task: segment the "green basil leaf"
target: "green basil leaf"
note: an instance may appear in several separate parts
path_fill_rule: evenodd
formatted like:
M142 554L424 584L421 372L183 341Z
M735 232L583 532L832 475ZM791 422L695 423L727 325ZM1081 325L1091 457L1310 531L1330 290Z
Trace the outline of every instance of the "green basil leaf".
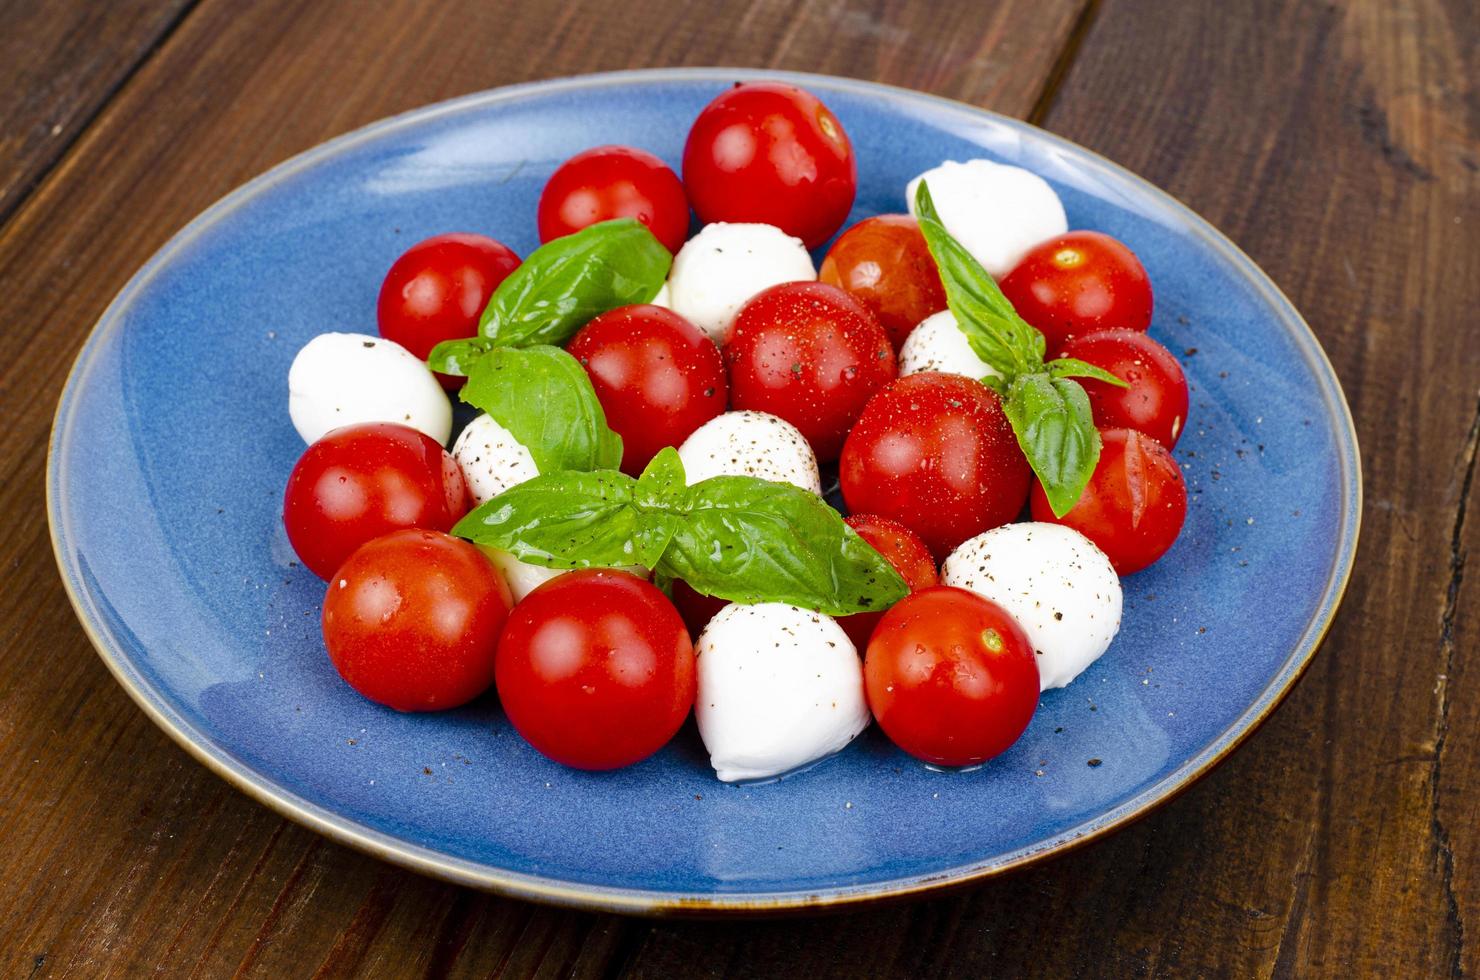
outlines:
M1107 383L1120 388L1129 388L1128 383L1107 370L1075 358L1067 357L1060 357L1047 362L1046 367L1053 378L1089 378Z
M641 564L635 542L642 516L633 505L634 480L618 471L611 470L594 472L562 471L544 474L512 488L484 503L459 521L451 533L474 542L508 551L520 560L551 568L567 569Z
M740 476L720 476L703 481L687 489L684 516L657 569L664 575L683 579L698 592L738 602L783 602L834 615L884 609L908 593L907 584L880 553L855 533L819 496L791 485Z
M463 401L485 411L528 449L542 475L561 470L616 469L622 458L622 439L609 426L585 369L568 353L550 345L522 348L496 347L475 360L460 396Z
M1088 398L1079 383L1067 378L1052 378L1046 371L1017 376L1011 383L1003 407L1023 451L1043 487L1054 514L1061 517L1075 505L1094 471L1100 453L1100 440L1093 424Z
M634 492L634 505L642 516L635 545L642 565L655 569L680 526L686 486L684 469L676 449L670 446L663 449L650 461L637 480Z
M678 451L671 445L660 450L649 463L638 478L635 496L639 508L660 508L680 504L686 492L686 475Z
M666 279L673 257L642 223L630 217L598 223L550 242L537 249L498 286L480 318L479 333L504 346L561 345L593 317L613 308L650 301Z
M976 355L1008 379L1022 373L1038 370L1043 360L1045 342L1041 333L1021 319L993 279L980 264L946 229L935 208L926 182L921 180L916 192L915 209L919 225L942 277L948 305Z
M470 374L472 365L496 346L490 339L482 337L474 337L439 342L428 354L427 365L432 371L455 376L466 376Z

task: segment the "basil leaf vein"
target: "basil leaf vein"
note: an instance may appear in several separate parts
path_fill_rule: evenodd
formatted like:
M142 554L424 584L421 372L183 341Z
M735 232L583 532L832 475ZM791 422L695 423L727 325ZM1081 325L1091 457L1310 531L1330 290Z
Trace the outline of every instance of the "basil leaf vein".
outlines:
M1100 452L1100 440L1093 424L1088 398L1080 384L1065 378L1052 378L1046 371L1017 376L1010 383L1003 407L1021 448L1043 487L1054 514L1062 518L1078 500L1094 471Z
M1072 357L1061 357L1047 362L1047 369L1053 378L1090 378L1122 388L1129 387L1128 383L1109 371L1097 366Z
M814 494L791 485L738 476L724 476L707 479L689 488L686 514L658 568L685 581L698 592L737 602L783 602L836 616L873 609L882 610L908 593L908 587L887 560L843 522L840 515Z
M570 569L638 564L639 549L633 544L642 517L633 506L633 479L616 471L582 472L564 471L547 473L512 488L482 504L460 520L451 531L454 535L508 551L520 560L551 568Z
M916 210L918 223L940 272L947 296L947 303L977 356L1006 378L1037 368L1042 363L1045 345L1042 335L1019 316L993 279L969 251L947 231L936 210L926 182L922 181L916 191Z
M460 394L461 400L486 412L529 450L539 471L615 469L620 463L623 449L621 437L610 429L587 372L574 357L556 347L542 345L524 348L496 347L476 359Z
M537 249L498 286L480 317L479 334L503 346L561 345L591 319L612 308L650 301L666 278L673 258L642 223L630 217L598 223L550 242Z

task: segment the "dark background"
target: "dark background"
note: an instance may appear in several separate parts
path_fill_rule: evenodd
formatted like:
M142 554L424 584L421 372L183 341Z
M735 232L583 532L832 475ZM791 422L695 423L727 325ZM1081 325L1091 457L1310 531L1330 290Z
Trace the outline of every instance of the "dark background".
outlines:
M1471 512L1480 402L1480 15L1474 0L1201 0L996 0L905 2L605 0L431 3L276 0L0 0L0 588L0 973L7 976L400 974L539 975L1430 975L1475 971L1480 962L1480 642L1480 586L1466 568L1480 516ZM1107 840L955 896L822 918L720 923L653 922L541 908L442 885L342 848L277 817L197 766L136 709L92 652L65 599L50 555L42 498L45 446L56 396L86 331L135 269L189 218L238 184L302 149L388 114L503 83L624 67L708 64L804 69L890 82L1027 118L1136 170L1208 217L1254 257L1303 311L1336 366L1358 423L1367 489L1361 548L1345 604L1321 653L1283 708L1219 770L1172 804Z

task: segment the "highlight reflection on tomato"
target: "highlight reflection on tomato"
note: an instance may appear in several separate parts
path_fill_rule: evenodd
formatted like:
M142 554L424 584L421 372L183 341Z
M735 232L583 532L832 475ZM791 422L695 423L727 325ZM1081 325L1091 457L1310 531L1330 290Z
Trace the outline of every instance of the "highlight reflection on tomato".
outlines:
M666 597L650 583L626 572L590 569L562 574L523 598L510 617L498 649L495 680L503 707L515 729L540 752L561 764L584 769L610 769L636 763L662 748L680 728L695 700L696 674L693 647L680 615Z

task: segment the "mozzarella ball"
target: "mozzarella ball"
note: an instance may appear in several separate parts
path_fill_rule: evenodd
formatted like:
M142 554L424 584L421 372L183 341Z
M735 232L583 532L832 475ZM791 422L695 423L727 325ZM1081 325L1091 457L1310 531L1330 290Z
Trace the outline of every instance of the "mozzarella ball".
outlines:
M944 561L941 582L973 591L1005 608L1021 624L1035 648L1042 690L1066 686L1106 651L1121 625L1122 587L1106 555L1078 531L1058 524L1029 522L1003 525L965 541Z
M809 443L793 425L773 415L752 411L732 411L717 416L695 430L677 450L689 485L719 475L740 475L791 484L820 495L822 491L817 459Z
M978 380L990 376L999 376L998 372L979 358L960 329L954 314L947 310L928 316L909 334L900 350L899 361L899 373L901 377L927 371L934 371L966 376Z
M768 224L710 223L683 246L674 259L668 282L669 307L706 332L719 345L727 341L738 309L756 293L779 283L816 280L816 271L803 242Z
M717 613L702 632L697 645L698 685L695 710L699 731L719 780L727 782L774 777L835 753L852 741L870 722L858 652L840 626L828 616L785 604L766 603L755 605L730 604Z
M452 423L451 404L432 371L420 360L398 344L373 335L343 333L327 333L316 336L297 353L289 371L289 414L295 428L304 440L311 444L333 429L361 422L388 422L402 424L418 430L445 445L450 435Z
M963 162L947 161L910 181L906 191L910 212L915 215L915 196L920 180L927 180L933 202L943 225L992 276L998 279L1010 272L1034 245L1068 231L1066 214L1059 197L1044 179L1025 169L981 159Z
M519 484L539 475L534 459L526 447L515 439L510 432L485 412L477 416L466 426L453 447L452 454L459 466L473 503L478 505Z

